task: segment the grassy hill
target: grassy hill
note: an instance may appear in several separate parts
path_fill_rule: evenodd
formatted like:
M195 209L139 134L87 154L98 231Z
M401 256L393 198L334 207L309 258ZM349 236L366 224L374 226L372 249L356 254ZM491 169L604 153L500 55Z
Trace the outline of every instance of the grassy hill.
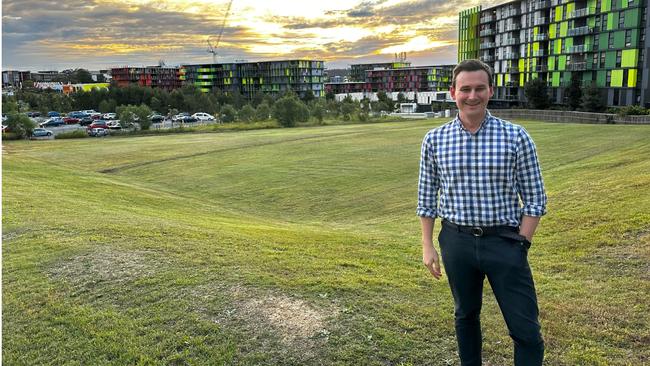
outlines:
M414 216L420 143L426 131L444 121L443 120L162 136L3 143L3 171L3 359L6 364L124 364L227 364L456 365L452 299L446 281L435 281L422 265L418 218ZM549 196L549 214L543 218L529 258L536 279L548 365L640 365L650 362L650 126L578 125L522 122L536 141ZM511 364L512 345L494 299L487 286L483 315L485 360L491 365Z

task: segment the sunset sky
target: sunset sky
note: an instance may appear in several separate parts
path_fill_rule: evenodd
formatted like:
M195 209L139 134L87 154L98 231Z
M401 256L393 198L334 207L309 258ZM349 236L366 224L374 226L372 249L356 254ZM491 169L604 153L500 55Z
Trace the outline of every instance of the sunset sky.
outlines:
M415 65L455 64L458 11L477 5L489 6L503 1L395 0L360 1L352 0L268 0L233 0L217 52L217 62L276 60L303 58L324 60L327 68L346 68L352 63L393 61L396 52L407 52L407 59ZM207 52L209 37L214 41L218 36L229 1L213 0L74 0L2 0L2 70L58 70L81 67L94 70L126 65L137 66L154 65L163 59L168 65L212 63L212 55Z

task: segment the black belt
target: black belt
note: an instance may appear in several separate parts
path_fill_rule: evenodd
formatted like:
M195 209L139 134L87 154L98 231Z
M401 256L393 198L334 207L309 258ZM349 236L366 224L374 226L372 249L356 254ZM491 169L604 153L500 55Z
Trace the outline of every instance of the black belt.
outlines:
M518 232L518 227L508 226L470 226L458 225L446 220L443 220L442 223L450 228L454 230L471 234L478 237L486 235L498 235L504 232Z
M442 224L454 230L470 234L479 237L487 235L494 235L515 240L523 243L528 249L531 244L525 236L519 234L519 228L511 226L470 226L458 225L443 219Z

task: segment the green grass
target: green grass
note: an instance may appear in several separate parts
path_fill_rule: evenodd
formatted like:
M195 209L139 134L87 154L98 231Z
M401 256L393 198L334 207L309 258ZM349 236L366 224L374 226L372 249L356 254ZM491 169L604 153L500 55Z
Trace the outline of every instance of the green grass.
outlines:
M3 142L3 360L6 364L135 365L171 364L282 365L324 364L353 365L457 365L452 299L446 281L435 281L421 264L418 218L414 215L420 142L426 131L444 121L433 120L390 123L97 139ZM548 365L640 365L650 362L650 142L650 126L580 125L522 122L536 141L549 196L548 215L543 218L529 256L536 280ZM484 299L484 359L491 365L511 364L512 343L489 288Z

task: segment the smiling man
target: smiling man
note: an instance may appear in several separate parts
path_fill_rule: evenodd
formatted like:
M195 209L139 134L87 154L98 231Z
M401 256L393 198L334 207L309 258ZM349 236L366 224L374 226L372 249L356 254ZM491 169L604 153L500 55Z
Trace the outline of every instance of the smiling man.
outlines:
M421 152L417 214L421 219L423 254L423 263L437 280L442 276L440 261L432 239L435 217L441 217L442 227L438 239L444 266L455 304L455 326L460 358L463 366L481 365L482 339L480 321L484 278L488 279L514 342L514 364L520 366L542 365L544 349L538 318L538 306L531 270L528 264L527 254L540 218L546 211L546 196L534 143L524 128L492 116L487 109L488 100L493 96L492 71L489 66L478 60L464 60L454 68L450 93L460 111L454 120L428 132L423 140Z

